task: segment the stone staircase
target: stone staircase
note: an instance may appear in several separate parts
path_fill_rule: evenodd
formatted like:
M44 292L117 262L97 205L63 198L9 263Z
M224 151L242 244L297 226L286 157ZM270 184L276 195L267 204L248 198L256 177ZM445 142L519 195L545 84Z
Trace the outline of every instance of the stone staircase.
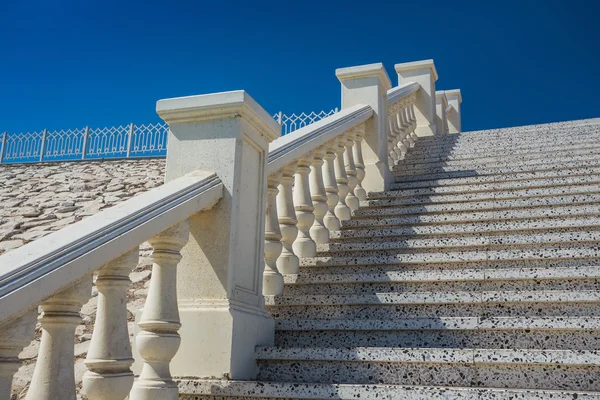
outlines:
M317 257L301 259L301 274L285 276L285 295L266 297L267 309L276 320L275 347L257 347L258 382L206 380L180 382L181 398L192 399L233 397L330 399L600 399L600 161L600 119L561 123L422 138L394 168L396 182L390 191L370 194L340 231L332 233L330 244L319 245Z

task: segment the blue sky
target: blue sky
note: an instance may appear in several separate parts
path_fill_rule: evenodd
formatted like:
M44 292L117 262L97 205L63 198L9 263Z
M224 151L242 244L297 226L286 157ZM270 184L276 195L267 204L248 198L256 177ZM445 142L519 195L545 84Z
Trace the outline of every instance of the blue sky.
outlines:
M332 109L340 104L340 87L333 71L337 68L383 61L394 84L398 81L393 69L395 63L434 58L439 75L438 89L461 88L463 95L463 130L471 130L594 117L600 117L600 0L410 1L237 1L209 2L205 1L24 0L3 2L0 15L0 131L13 132L90 126L94 127L159 121L154 109L157 99L245 88L269 113Z

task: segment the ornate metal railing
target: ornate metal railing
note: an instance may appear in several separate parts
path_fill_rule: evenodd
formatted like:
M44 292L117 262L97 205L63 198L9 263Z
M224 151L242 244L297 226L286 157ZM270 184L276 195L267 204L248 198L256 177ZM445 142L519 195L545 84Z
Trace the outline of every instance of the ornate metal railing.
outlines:
M43 130L38 132L16 133L3 133L0 137L0 164L66 161L131 158L166 157L167 147L168 126L163 123L137 125L133 124L107 128L89 128L71 129L56 131ZM338 112L336 107L334 110L286 115L280 112L272 116L282 127L282 136L311 124Z

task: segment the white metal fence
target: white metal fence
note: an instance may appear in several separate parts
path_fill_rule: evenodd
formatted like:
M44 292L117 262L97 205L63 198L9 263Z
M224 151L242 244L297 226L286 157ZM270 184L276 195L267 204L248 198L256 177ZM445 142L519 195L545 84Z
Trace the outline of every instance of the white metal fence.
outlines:
M168 126L164 123L136 125L132 123L128 125L106 128L93 128L88 127L55 131L44 130L36 132L18 133L3 133L0 138L0 164L88 160L130 158L166 157L167 147ZM280 112L272 117L282 125L282 136L336 113L339 109L334 110L286 115Z

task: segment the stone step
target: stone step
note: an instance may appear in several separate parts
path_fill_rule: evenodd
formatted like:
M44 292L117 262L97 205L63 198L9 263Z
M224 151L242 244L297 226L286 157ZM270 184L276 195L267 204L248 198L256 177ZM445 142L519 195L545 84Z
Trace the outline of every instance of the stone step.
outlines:
M337 349L323 348L298 348L258 347L255 352L259 367L259 379L268 381L370 384L395 384L518 388L529 389L561 389L600 390L600 381L594 378L600 371L600 351L509 349L394 348L366 347Z
M438 186L421 188L401 189L399 190L394 187L383 195L379 192L372 192L368 198L397 197L428 196L442 194L465 194L487 192L492 192L506 190L549 187L558 186L590 184L600 182L600 174L587 174L576 176L564 176L526 180L490 182L485 182L456 186Z
M405 205L447 203L476 202L498 200L531 198L532 197L552 197L565 195L584 194L596 194L600 193L600 182L593 183L585 183L578 185L569 184L565 185L555 185L543 187L531 188L519 188L499 189L495 191L487 192L472 192L452 194L439 193L439 194L405 196L402 191L376 192L371 192L368 199L364 202L360 202L360 207L385 207Z
M426 148L412 148L405 156L401 162L429 162L438 161L461 160L483 158L491 156L500 156L509 153L513 155L524 154L530 153L535 154L543 153L551 155L566 150L573 150L598 147L598 137L586 137L578 140L574 139L568 142L564 142L541 146L535 143L526 143L521 146L512 146L508 148L499 148L495 147L476 150L466 150L451 147L438 149Z
M407 250L430 250L441 249L455 251L468 251L474 248L480 250L489 250L522 246L558 244L569 244L600 243L600 229L596 228L583 231L571 231L561 232L545 231L532 234L506 233L499 235L484 235L449 237L414 237L410 237L392 241L362 242L335 242L317 245L317 256L335 256L350 252L358 254L375 251L394 251L401 252Z
M504 171L504 170L518 172L526 168L525 170L559 168L562 163L573 162L579 162L583 166L590 163L595 165L598 161L599 153L590 153L588 154L578 154L561 157L527 158L520 160L493 160L489 162L485 162L468 164L454 164L450 162L445 162L419 165L413 166L397 165L393 167L393 172L398 176L402 176L421 175L452 171L469 171L476 173L483 171L491 172Z
M436 140L432 141L422 140L427 138L422 138L418 139L415 146L410 148L406 157L409 159L435 157L451 155L463 155L467 157L471 155L484 154L495 152L509 153L514 152L523 152L527 150L532 150L532 152L543 151L548 148L560 149L581 148L583 143L597 144L597 141L600 136L600 127L594 127L580 132L576 134L570 133L568 136L562 135L552 137L544 136L533 136L525 139L505 137L499 138L487 138L481 137L476 140L465 141L464 137L458 136L456 141L452 142L447 142Z
M596 216L576 217L546 218L488 222L458 222L449 224L423 225L414 224L409 226L378 228L356 228L330 232L330 242L354 242L367 239L371 241L389 241L393 238L424 236L436 236L440 235L444 237L472 235L497 235L503 232L510 232L514 234L527 234L539 232L545 232L549 229L553 230L562 229L576 230L595 229L600 226L600 217Z
M405 292L444 292L461 291L470 292L493 291L575 290L600 290L600 267L593 265L580 265L582 266L549 268L537 267L503 268L464 268L456 269L434 268L411 269L381 271L322 273L303 270L300 274L284 275L285 296L303 296L337 294L356 294Z
M583 157L600 154L600 147L588 147L581 149L564 149L548 153L533 152L525 153L511 153L474 158L445 160L443 159L421 160L423 159L416 160L409 158L404 159L394 166L394 170L401 172L440 166L449 166L447 167L461 166L465 167L475 165L488 165L498 163L509 163L535 162L535 160L562 159L570 157ZM600 136L597 141L600 142Z
M447 168L447 171L442 171L427 173L423 173L412 175L407 175L400 173L394 172L396 183L428 181L446 179L469 178L487 176L493 176L506 174L509 175L526 172L531 173L536 173L575 168L597 167L600 163L598 160L594 160L574 161L566 160L560 164L521 165L506 166L475 170L476 169L453 169Z
M378 347L457 348L520 349L598 350L600 344L600 328L596 317L574 317L575 322L563 323L564 319L570 317L522 318L507 317L483 319L474 317L464 318L426 318L391 320L284 320L293 326L289 329L276 327L275 346L291 348L300 346L316 348ZM301 326L292 323L296 321L301 321ZM502 327L496 327L497 322Z
M374 265L386 265L424 263L430 264L439 263L446 264L451 263L476 262L484 265L492 263L497 260L508 261L512 260L526 262L532 260L541 260L570 258L575 259L600 259L600 246L596 243L588 245L563 244L502 249L486 249L479 251L449 251L422 253L395 253L391 254L385 253L379 255L349 256L326 256L310 258L304 258L300 260L300 267L317 267L363 265L367 266Z
M249 399L285 399L328 400L332 399L349 400L467 400L567 400L600 400L600 393L585 391L499 389L495 388L416 386L389 385L373 384L367 386L360 384L307 383L287 382L245 381L204 379L194 380L178 379L180 400L223 400L229 397L236 400Z
M419 181L395 183L391 185L391 190L411 190L425 188L445 188L445 190L455 190L474 185L501 183L518 183L529 182L534 183L541 180L568 178L576 179L580 177L600 174L600 159L599 165L595 166L581 168L559 169L537 172L526 172L509 174L487 175L461 178L439 179Z
M442 215L446 213L456 213L461 212L466 213L478 211L496 211L510 209L531 209L556 206L560 206L569 204L576 205L592 205L600 203L600 193L591 193L587 194L561 195L554 197L528 197L515 199L499 200L491 200L475 202L469 202L434 204L413 205L382 207L383 206L369 207L367 202L362 202L360 209L353 212L352 217L353 220L382 216L420 215L429 214Z
M390 216L375 216L368 218L363 218L346 221L342 221L341 228L343 230L356 228L377 227L394 227L410 225L435 224L442 224L489 221L489 222L532 219L549 218L575 217L584 215L593 216L600 215L600 206L596 203L591 204L575 205L559 205L543 207L498 210L463 212L449 212L441 214L429 214Z

